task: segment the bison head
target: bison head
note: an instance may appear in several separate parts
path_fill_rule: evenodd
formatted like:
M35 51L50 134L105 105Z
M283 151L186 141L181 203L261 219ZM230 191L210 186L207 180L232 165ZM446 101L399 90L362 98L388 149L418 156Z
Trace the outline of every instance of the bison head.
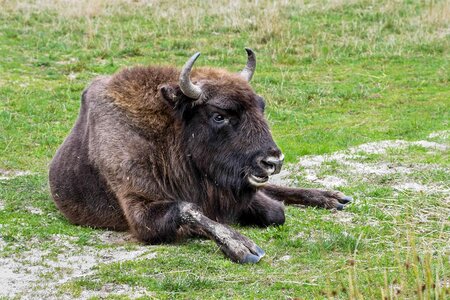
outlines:
M278 173L283 162L283 155L273 140L266 120L264 116L264 99L255 93L249 84L256 66L255 55L251 49L246 49L248 56L247 66L239 74L232 74L223 70L205 68L191 71L193 64L200 54L197 53L190 58L181 71L179 83L163 85L160 89L161 95L172 107L175 115L182 125L183 151L199 173L198 175L206 177L218 186L240 190L247 188L258 188L266 183L270 175Z

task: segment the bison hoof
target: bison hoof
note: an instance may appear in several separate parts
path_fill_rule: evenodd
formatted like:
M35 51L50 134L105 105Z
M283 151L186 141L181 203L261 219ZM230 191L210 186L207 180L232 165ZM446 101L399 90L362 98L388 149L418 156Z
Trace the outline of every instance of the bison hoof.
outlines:
M255 263L259 262L261 258L265 256L265 251L258 246L256 244L254 248L255 254L251 253L249 253L245 256L243 260L239 261L241 263Z
M244 252L236 253L234 253L234 255L227 251L223 251L234 261L242 264L249 263L258 263L265 254L264 250L259 247L251 242L251 244L246 243Z
M347 204L348 204L353 201L353 198L349 196L343 196L341 197L337 197L337 201L340 202L336 204L336 209L339 210L343 210Z
M259 262L262 257L263 256L259 256L251 254L247 254L243 260L239 262L242 263L255 263Z
M265 251L258 246L256 244L255 250L256 248L257 255L261 258L265 255Z
M220 224L217 224L213 231L215 241L219 246L223 253L233 261L239 263L255 263L259 262L261 258L266 254L261 248L248 238L242 235L233 229L228 226Z
M336 204L336 209L339 210L343 210L347 204L351 202L353 199L354 198L347 196L345 196L341 198L338 198L339 203Z
M353 198L349 196L345 196L340 199L340 203L346 204L353 201Z
M221 245L221 249L224 253L227 256L233 261L241 264L248 263L258 263L265 254L265 253L260 247L247 238L241 235L237 234L234 238L227 241Z
M349 203L353 201L353 197L347 196L340 192L332 191L319 191L319 199L321 199L322 204L324 208L330 209L343 210Z

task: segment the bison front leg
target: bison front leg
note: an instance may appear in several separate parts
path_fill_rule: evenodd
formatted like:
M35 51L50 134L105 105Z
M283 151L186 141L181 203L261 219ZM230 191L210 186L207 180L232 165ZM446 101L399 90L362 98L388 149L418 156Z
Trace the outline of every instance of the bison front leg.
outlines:
M290 188L273 185L266 185L261 190L263 193L272 198L279 201L283 201L287 204L298 204L308 206L318 207L341 210L345 207L345 205L352 201L352 198L338 191L330 191L315 189L308 189Z
M213 221L202 214L193 204L184 202L166 201L149 202L134 196L122 200L122 205L130 228L135 237L144 242L153 244L154 243L170 242L188 233L195 234L207 237L215 241L223 252L233 261L241 263L256 263L263 257L264 251L249 239L231 228L225 225Z

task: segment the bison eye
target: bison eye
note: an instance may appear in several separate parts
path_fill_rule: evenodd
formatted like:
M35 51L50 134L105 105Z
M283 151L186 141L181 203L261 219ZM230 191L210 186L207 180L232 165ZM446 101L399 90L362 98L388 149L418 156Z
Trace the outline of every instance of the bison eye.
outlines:
M225 119L225 117L217 113L216 112L213 116L213 118L214 122L215 122L219 124L220 124L224 123Z

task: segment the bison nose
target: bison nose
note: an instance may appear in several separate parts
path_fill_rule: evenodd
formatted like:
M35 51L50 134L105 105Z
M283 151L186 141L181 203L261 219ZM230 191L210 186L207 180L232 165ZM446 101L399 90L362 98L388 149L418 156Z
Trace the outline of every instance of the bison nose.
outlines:
M261 160L261 167L265 170L266 170L269 175L278 174L281 170L282 165L284 160L284 155L282 154L278 157L270 156L265 158Z

